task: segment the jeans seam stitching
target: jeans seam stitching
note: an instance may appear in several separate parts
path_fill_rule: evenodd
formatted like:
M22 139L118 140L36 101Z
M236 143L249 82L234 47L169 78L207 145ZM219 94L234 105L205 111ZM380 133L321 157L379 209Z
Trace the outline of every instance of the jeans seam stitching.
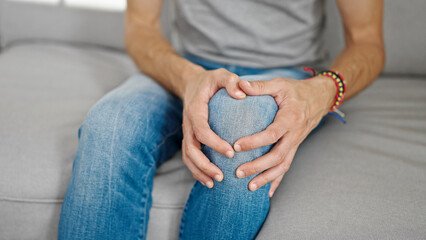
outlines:
M143 215L141 219L141 221L142 227L138 228L140 229L139 236L141 236L141 239L143 239L147 236L145 236L147 230L145 226L146 226L146 222L147 212L149 212L148 205L147 207L149 195L149 189L147 188L144 189L147 190L143 192L146 194L146 197L142 197L142 199L141 203L144 203L145 205L145 210L143 211ZM151 172L154 168L154 165L150 165L147 173L144 180L145 185L148 185L148 177L149 177ZM149 156L152 156L150 152Z
M180 225L179 230L179 240L183 239L182 238L183 232L183 228L185 224L186 216L186 214L191 198L194 193L195 189L195 185L198 183L196 181L194 185L192 188L185 205L182 212L182 216Z

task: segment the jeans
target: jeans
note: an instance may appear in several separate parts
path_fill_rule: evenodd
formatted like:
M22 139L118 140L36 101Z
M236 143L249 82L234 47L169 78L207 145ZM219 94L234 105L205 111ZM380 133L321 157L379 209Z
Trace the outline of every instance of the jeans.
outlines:
M145 239L152 200L151 196L154 175L157 168L180 149L182 138L182 101L145 75L136 74L105 96L91 108L79 130L79 143L73 166L73 174L63 203L58 234L58 239ZM178 239L254 239L265 220L269 209L268 184L253 192L248 190L248 183L254 176L238 179L234 173L238 166L261 156L269 151L272 146L267 146L245 152L237 152L231 160L206 146L201 149L209 159L224 172L224 181L215 183L214 188L210 189L197 182L194 184L183 212ZM232 145L237 139L264 130L273 120L278 108L272 96L248 96L242 100L234 99L222 88L211 99L209 105L209 123L213 131ZM306 73L293 68L271 69L257 69L214 63L188 56L188 59L208 69L213 69L223 67L239 75L246 80L265 80L277 77L303 79L309 77Z

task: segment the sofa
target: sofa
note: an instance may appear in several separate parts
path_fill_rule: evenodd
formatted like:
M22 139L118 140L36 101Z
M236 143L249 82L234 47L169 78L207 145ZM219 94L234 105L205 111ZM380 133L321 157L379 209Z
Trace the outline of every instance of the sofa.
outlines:
M424 27L426 20L426 0L387 0L385 4L384 31L387 54L386 67L381 76L365 91L343 105L341 110L346 113L346 125L333 118L327 118L322 127L314 133L301 145L292 165L272 199L269 215L258 235L258 240L281 239L426 239L426 31ZM55 239L62 202L71 176L73 158L78 144L77 131L87 112L96 101L138 71L124 50L123 37L124 12L69 7L63 0L55 4L39 4L21 1L0 0L0 240L21 239ZM181 212L194 181L190 173L183 164L180 152L158 169L154 182L153 199L147 239L156 240L177 239ZM323 38L331 59L343 48L342 25L334 1L326 1L327 30ZM173 1L167 1L162 15L165 36L179 49L179 40L173 30Z

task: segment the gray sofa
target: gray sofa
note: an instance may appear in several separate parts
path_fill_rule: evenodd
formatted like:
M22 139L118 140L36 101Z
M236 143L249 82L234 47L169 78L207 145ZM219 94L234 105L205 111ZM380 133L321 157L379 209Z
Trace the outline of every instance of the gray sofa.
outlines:
M398 1L388 0L386 4L385 33L387 48L387 64L383 75L364 92L344 105L341 109L347 113L347 124L343 125L335 119L327 119L324 126L306 140L301 146L292 166L272 200L270 214L256 239L426 239L426 32L424 28L426 7L425 0ZM0 38L2 49L0 56L0 239L55 239L62 201L70 178L73 159L77 144L77 130L91 106L105 94L138 71L124 51L122 40L123 26L123 13L68 8L62 5L42 5L0 0ZM154 181L153 204L147 239L177 239L178 227L182 209L194 180L177 153L174 158L165 163L158 171ZM328 17L326 43L333 57L342 47L341 25L335 5L327 1ZM167 3L163 16L166 36L178 45L178 40L170 27L173 17L172 7Z

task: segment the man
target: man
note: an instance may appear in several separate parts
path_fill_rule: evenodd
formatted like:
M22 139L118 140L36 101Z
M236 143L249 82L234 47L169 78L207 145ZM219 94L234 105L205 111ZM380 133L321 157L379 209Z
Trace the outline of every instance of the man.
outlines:
M324 57L321 41L324 20L323 1L305 0L263 0L259 1L199 0L176 0L176 29L182 42L183 56L179 55L161 33L159 18L162 6L161 0L128 0L125 37L127 50L143 74L134 75L122 85L108 94L91 109L79 131L79 146L74 163L73 174L63 206L59 230L59 239L145 239L151 202L152 183L155 169L174 154L182 145L183 161L197 180L191 192L183 213L180 228L179 239L253 239L266 219L270 200L289 167L300 144L328 112L339 106L345 93L345 100L354 96L368 86L382 70L385 58L382 34L383 0L337 1L344 25L346 46L327 71L313 78L296 67L320 64Z

